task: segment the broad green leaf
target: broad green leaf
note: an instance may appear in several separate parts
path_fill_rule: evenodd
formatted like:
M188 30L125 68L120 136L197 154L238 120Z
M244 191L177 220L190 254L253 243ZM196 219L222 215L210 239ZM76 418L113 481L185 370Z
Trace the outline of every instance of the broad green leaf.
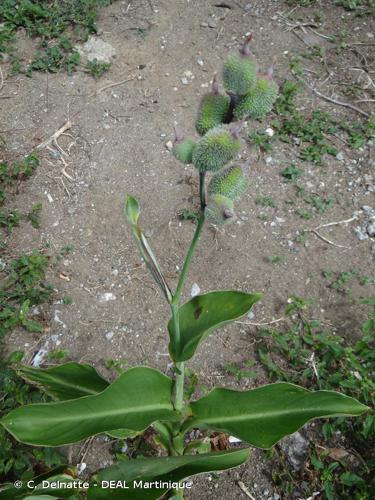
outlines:
M139 204L137 200L134 197L128 196L125 205L125 212L129 222L133 225L137 225L138 217L139 219L140 209Z
M28 382L36 385L54 399L60 401L79 398L85 396L97 394L105 389L110 385L108 381L101 377L93 367L89 365L72 362L46 369L34 368L25 365L20 367L17 371L20 376ZM125 429L118 429L107 432L108 435L117 439L122 439L133 438L142 432Z
M208 395L191 404L192 414L192 420L186 423L185 428L200 427L213 429L231 434L244 441L261 448L269 448L279 441L283 437L296 431L308 421L315 418L337 416L355 416L361 414L369 408L354 399L337 392L329 391L319 391L313 392L289 383L275 383L244 392L220 388L212 390Z
M190 455L121 461L109 468L102 471L93 478L94 480L88 491L88 500L106 500L110 498L119 498L129 500L152 500L157 499L170 489L167 484L165 488L145 487L137 487L137 482L142 481L147 484L155 481L170 482L177 482L193 475L211 471L230 469L244 463L249 457L249 448L244 449L196 455ZM117 488L103 488L103 486L110 485L109 481L124 481L129 489Z
M191 358L194 354L199 344L213 331L237 319L247 313L256 302L263 296L259 293L251 294L235 291L216 291L202 295L198 295L180 307L179 312L180 336L180 343L176 346L175 337L175 330L172 318L168 324L168 328L170 337L169 350L171 357L178 362L185 361Z
M144 429L157 420L174 420L177 416L171 401L173 383L171 379L155 369L143 367L136 367L125 372L100 394L57 403L33 404L15 409L2 418L0 422L17 440L29 444L44 446L58 446L73 443L93 435L122 428L131 429L136 431Z
M68 400L90 395L94 395L104 390L109 386L109 382L102 378L92 366L85 364L81 364L74 362L71 362L46 369L33 368L28 366L22 366L16 370L21 377L28 382L36 385L53 398L60 401Z

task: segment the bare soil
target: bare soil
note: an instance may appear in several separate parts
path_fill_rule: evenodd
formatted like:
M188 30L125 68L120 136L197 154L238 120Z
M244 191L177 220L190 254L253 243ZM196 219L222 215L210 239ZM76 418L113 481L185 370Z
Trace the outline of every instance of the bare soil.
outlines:
M141 262L122 212L126 193L138 197L142 210L142 223L172 287L176 284L177 273L194 229L192 222L178 220L177 211L196 205L197 188L194 168L180 166L166 147L175 123L192 135L198 99L206 91L214 70L220 70L224 55L250 31L254 32L254 52L265 69L275 58L277 82L290 78L289 62L291 54L301 53L309 43L327 44L327 40L312 33L308 27L291 29L281 17L293 9L283 1L270 0L213 2L192 0L139 0L135 2L119 1L101 12L99 36L114 47L117 52L109 72L97 82L83 71L72 74L34 74L32 78L6 75L2 93L12 97L0 100L2 124L7 147L0 154L10 159L33 150L69 120L73 126L57 139L67 165L65 172L55 143L39 151L43 160L34 177L22 186L22 195L14 198L14 206L21 210L43 200L42 226L39 231L26 224L16 229L9 241L10 252L43 247L53 263L48 279L55 286L55 302L39 310L47 325L43 336L16 331L8 338L8 349L25 349L31 357L41 347L69 349L71 359L92 363L107 376L104 359L122 360L128 367L141 364L168 371L166 323L170 312ZM305 174L300 183L308 192L335 196L336 202L332 208L311 220L302 220L286 201L296 196L294 186L283 181L279 172L292 161L300 166L294 146L277 143L267 161L247 144L240 156L250 161L250 188L238 208L236 224L219 231L206 227L183 296L187 300L194 282L205 292L219 288L263 292L265 298L254 308L255 318L244 322L268 322L283 316L287 299L292 294L316 300L311 314L332 325L334 330L355 339L364 316L357 299L371 292L353 279L350 295L331 290L321 273L324 268L339 272L355 268L362 275L372 275L374 238L360 241L353 229L361 220L320 229L320 233L341 248L308 233L305 244L292 243L298 231L352 218L354 212L375 202L368 188L373 170L370 145L357 152L336 140L344 159L326 158L323 167L304 163ZM222 365L256 357L257 326L236 324L211 335L190 365L208 388L216 385L243 387L258 385L266 380L259 365L260 377L254 381L237 381L226 373ZM237 470L221 474L218 479L206 475L197 479L187 496L190 500L247 498L235 482L239 476L255 498L273 498L271 471L262 451L255 450L249 462ZM296 24L320 18L318 31L328 35L348 28L355 43L373 42L373 18L357 18L328 1L293 11L289 18ZM333 76L324 83L327 76L316 61L311 61L308 69L319 73L314 82L323 94L342 98L340 83L353 76L348 67L362 64L364 59L353 50L340 54L330 51L326 61ZM307 90L299 99L299 109L311 110L320 107L339 117L362 119L360 114L325 101ZM91 471L111 461L110 444L95 440L85 460ZM258 196L272 196L278 208L266 208L254 203ZM372 46L355 45L370 67L373 63ZM73 245L73 252L56 261L56 256L65 245ZM284 259L275 265L266 258L278 254ZM66 306L59 302L68 295L74 302ZM105 293L112 293L114 300L102 301ZM274 117L270 115L261 126L267 127ZM188 70L188 78L188 85L181 83ZM361 106L368 112L371 102ZM72 461L81 460L76 451ZM126 83L108 86L129 79Z

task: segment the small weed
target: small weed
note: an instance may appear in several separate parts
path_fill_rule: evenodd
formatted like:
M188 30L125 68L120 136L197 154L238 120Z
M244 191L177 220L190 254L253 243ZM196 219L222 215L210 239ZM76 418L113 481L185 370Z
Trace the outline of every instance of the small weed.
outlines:
M320 214L325 213L327 209L331 208L334 204L335 203L335 199L331 196L325 197L327 198L322 198L318 196L312 196L310 197L305 199L305 202L311 205L315 208L317 212L322 213Z
M63 305L71 305L73 303L73 299L71 297L65 296L67 297L63 297L62 302Z
M264 196L256 198L255 203L264 207L278 208L275 202L272 197L267 196Z
M125 370L124 364L125 365L126 364L124 361L120 360L115 360L111 358L105 360L105 366L108 370L113 371L116 375L122 374Z
M294 164L290 164L290 165L281 171L281 175L285 180L287 182L295 182L297 179L301 177L304 171L300 168L297 168Z
M178 213L178 218L183 221L188 220L195 222L197 222L199 217L199 214L189 209L184 209L179 212Z
M93 60L88 61L86 65L86 69L95 79L99 79L105 72L109 70L110 66L110 63L108 63L97 61L97 59L93 59Z
M40 228L40 217L42 209L42 203L38 203L33 205L31 210L28 215L27 213L27 218L31 223L31 225L35 228Z
M305 220L309 220L313 218L313 213L310 211L303 208L298 208L295 213L300 217Z
M28 314L30 306L46 302L52 293L52 287L45 282L45 274L48 264L48 258L35 250L30 254L23 254L18 258L13 260L5 266L1 273L4 277L0 291L0 339L9 331L18 325L22 326L30 331L42 331L43 327L40 323L34 320L28 319Z
M57 349L50 351L47 356L50 361L56 361L60 362L66 359L69 355L69 350L67 349Z
M229 363L224 364L224 367L227 373L233 375L240 381L245 378L250 378L254 379L259 375L256 371L248 369L251 368L255 365L255 360L248 360L243 362L243 366L239 366L235 364Z
M255 131L249 133L249 138L251 145L253 145L258 148L261 152L265 153L269 153L272 149L273 138L268 135L265 131Z
M277 255L270 255L272 256L268 256L266 260L270 263L274 264L282 262L285 259L281 256Z

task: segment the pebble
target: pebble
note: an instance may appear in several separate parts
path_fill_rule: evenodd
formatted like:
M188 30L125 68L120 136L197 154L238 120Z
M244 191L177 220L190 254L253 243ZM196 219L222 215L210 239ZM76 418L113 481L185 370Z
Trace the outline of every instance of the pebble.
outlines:
M116 296L113 293L109 292L105 292L99 296L99 302L105 302L112 301L116 300Z
M201 291L200 288L197 283L194 283L192 286L190 295L192 296L190 297L194 297L198 295L199 295L200 291Z
M371 222L367 225L367 232L370 237L375 237L375 221Z
M250 321L251 320L255 318L255 315L253 311L249 311L247 315L247 317Z
M114 334L114 332L112 331L108 331L110 332L105 333L105 338L109 341L113 338Z
M216 21L212 20L210 20L208 24L209 27L212 28L217 28L217 24Z
M297 431L291 435L286 437L281 440L280 445L281 449L285 454L290 464L294 470L300 470L304 463L307 453L309 446L309 441L303 437L301 433Z
M358 226L354 228L354 232L356 233L358 239L361 241L365 240L369 238L369 235L359 226Z
M202 59L198 59L197 62L198 65L200 66L204 66L204 61Z
M342 152L338 152L340 153L337 153L336 158L338 161L342 161L344 160L344 156Z
M273 162L273 158L271 156L267 156L265 159L265 163L268 165L272 163Z
M184 85L188 85L189 82L187 78L186 77L182 77L181 79L181 83Z
M274 130L272 128L268 128L265 130L265 134L269 137L273 137L274 135Z
M208 27L208 23L206 22L201 22L200 26L203 27Z
M171 140L169 141L165 144L166 147L170 152L173 148L173 143Z

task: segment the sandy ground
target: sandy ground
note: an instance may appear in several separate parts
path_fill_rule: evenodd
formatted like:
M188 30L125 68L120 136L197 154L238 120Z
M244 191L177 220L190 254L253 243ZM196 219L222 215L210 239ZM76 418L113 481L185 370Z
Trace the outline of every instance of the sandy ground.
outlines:
M9 242L11 253L43 247L53 262L49 277L56 290L55 302L41 308L48 328L43 336L14 332L9 339L9 349L20 348L33 352L47 342L48 348L69 348L71 359L92 363L105 374L104 359L122 360L127 367L142 364L168 370L166 323L170 312L140 260L122 212L126 193L138 197L142 210L142 223L172 287L194 229L190 221L179 222L177 212L196 203L197 187L194 169L179 165L166 147L175 123L193 135L196 107L215 70L220 70L223 57L250 31L254 32L254 51L264 69L276 59L276 80L281 84L289 75L289 55L303 51L313 34L297 30L298 38L279 15L292 9L282 1L226 1L227 9L208 1L159 0L138 2L118 2L102 12L99 36L117 51L109 72L97 82L85 73L8 77L4 87L12 99L1 100L2 129L23 129L6 135L8 158L30 151L70 120L71 128L57 141L66 153L66 176L61 173L64 164L56 157L56 145L41 149L42 163L34 177L22 186L22 194L13 202L18 209L41 200L44 206L40 231L26 225L16 229ZM276 146L267 160L245 145L240 157L250 160L250 189L238 207L238 222L219 232L206 228L183 294L186 300L194 283L204 292L220 288L264 292L264 298L254 309L254 322L271 321L282 316L287 298L292 294L315 299L312 314L332 324L338 332L356 337L363 314L356 300L371 293L356 281L351 284L352 293L345 296L329 289L321 273L324 268L339 272L354 268L369 276L373 267L372 238L360 242L353 230L353 223L337 225L320 230L325 237L346 248L335 246L308 233L305 245L291 244L298 231L349 218L364 205L373 205L373 194L367 189L372 162L369 148L354 153L338 142L344 160L327 159L322 167L304 163L305 175L300 183L311 193L333 194L337 202L329 211L310 220L300 219L285 201L294 196L294 187L281 181L280 170L297 159L292 145ZM221 330L207 340L189 365L199 374L205 385L245 386L259 384L263 379L238 383L222 369L225 362L238 362L254 357L255 327L238 324ZM234 483L238 473L256 498L273 498L270 471L261 451L255 451L248 464L215 480L200 477L187 499L234 499L247 497ZM313 12L321 12L324 33L337 32L346 13L329 2L330 8L318 4ZM307 92L300 99L300 109L325 108L336 116L361 117ZM110 460L107 443L97 443L86 459L92 470ZM356 41L366 41L371 19L350 17L348 27L359 26L354 35ZM273 196L278 208L265 208L254 203L258 196ZM328 61L339 76L343 65L356 62L337 57ZM297 9L294 19L311 18L311 10ZM66 244L74 250L57 262L56 256ZM282 262L274 265L266 260L269 255L282 255ZM65 295L74 299L71 305L58 304ZM110 87L105 86L125 80L130 81ZM110 292L113 300L102 300Z

